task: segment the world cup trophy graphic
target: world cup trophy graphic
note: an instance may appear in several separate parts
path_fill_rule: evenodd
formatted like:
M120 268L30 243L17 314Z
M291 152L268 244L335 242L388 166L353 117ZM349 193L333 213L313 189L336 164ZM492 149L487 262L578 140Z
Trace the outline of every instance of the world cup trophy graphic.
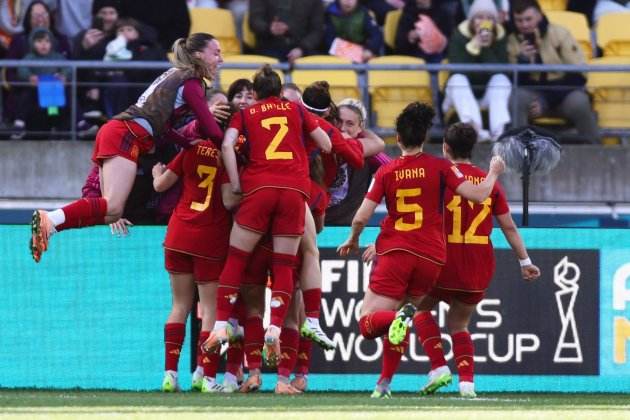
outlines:
M573 363L581 363L583 360L581 347L574 314L574 307L579 289L578 281L581 273L578 265L569 261L567 255L554 266L554 282L559 288L555 295L562 327L554 355L554 362Z

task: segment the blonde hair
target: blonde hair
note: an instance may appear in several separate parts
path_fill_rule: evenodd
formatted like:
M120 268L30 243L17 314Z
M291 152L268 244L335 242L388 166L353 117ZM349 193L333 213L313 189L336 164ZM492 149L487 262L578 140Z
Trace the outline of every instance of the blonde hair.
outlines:
M194 33L185 38L179 38L173 43L172 50L173 54L171 61L174 67L181 69L187 69L191 70L200 78L212 79L213 76L209 67L202 59L195 57L194 52L200 52L206 47L208 42L216 39L213 35L206 33Z
M364 105L360 100L352 98L345 98L337 104L337 108L345 107L356 113L359 117L361 127L365 127L367 123L367 111Z

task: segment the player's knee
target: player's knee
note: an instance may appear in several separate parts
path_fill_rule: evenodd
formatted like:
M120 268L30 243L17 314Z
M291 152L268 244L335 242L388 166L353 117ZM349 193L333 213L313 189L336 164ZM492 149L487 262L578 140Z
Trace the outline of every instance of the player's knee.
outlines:
M365 315L360 318L359 322L359 326L360 332L363 337L367 339L373 339L377 337L374 333L369 315Z

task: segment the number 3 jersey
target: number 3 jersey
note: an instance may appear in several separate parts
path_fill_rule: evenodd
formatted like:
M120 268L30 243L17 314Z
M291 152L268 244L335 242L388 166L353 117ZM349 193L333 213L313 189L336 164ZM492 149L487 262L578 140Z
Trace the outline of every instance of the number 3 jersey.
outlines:
M495 265L494 252L490 238L493 226L492 216L498 216L509 212L509 207L504 192L497 182L488 198L481 204L474 203L456 194L450 189L446 191L445 200L445 230L447 242L447 260L436 286L443 289L473 291L484 291L488 286L494 273ZM481 183L487 174L472 164L458 163L457 167L467 180L475 184Z
M197 256L215 259L223 259L227 254L229 235L232 223L231 214L224 207L221 194L221 185L229 182L222 165L219 151L211 141L204 141L188 149L181 152L168 164L167 168L176 174L183 182L183 191L168 224L164 247L173 250Z
M424 153L410 156L402 156L379 168L365 197L379 204L384 196L388 213L381 223L381 230L376 241L376 252L380 255L396 250L402 250L431 260L442 265L446 260L446 249L444 235L444 210L443 206L445 189L455 190L465 179L463 174L449 161Z
M315 117L307 111L300 105L274 97L270 97L247 108L235 114L230 123L230 128L234 128L248 139L249 153L249 161L241 174L241 187L244 194L249 194L261 188L271 187L297 190L308 197L310 189L309 168L308 158L305 147L310 133L318 127Z

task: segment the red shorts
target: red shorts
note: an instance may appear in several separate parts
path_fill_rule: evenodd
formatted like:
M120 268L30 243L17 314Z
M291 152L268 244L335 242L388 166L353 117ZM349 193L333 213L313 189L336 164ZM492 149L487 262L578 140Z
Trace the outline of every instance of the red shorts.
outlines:
M483 299L485 295L485 291L473 291L459 290L445 289L438 287L434 287L429 293L429 295L437 299L445 302L450 304L453 299L471 305L475 305L479 303Z
M271 268L273 250L265 244L263 245L259 244L254 250L251 256L243 279L242 284L266 286Z
M462 244L447 244L447 261L440 274L436 286L444 289L471 292L478 292L486 290L489 286L495 271L495 258L492 246Z
M442 266L428 259L420 257L404 251L393 251L382 255L378 255L373 264L370 276L369 288L376 294L390 297L397 300L401 300L407 296L412 296L416 297L426 295L433 287L439 275Z
M120 156L133 162L137 163L139 155L149 152L154 147L154 140L146 130L140 125L130 120L126 121L120 120L110 120L101 127L97 133L93 151L92 159L98 166L102 165L104 159Z
M197 283L205 283L218 281L220 275L225 261L210 259L180 252L165 248L165 266L167 271L172 274L183 274L192 273L194 278Z
M264 234L270 232L272 236L300 236L304 233L305 215L305 196L296 190L280 188L262 188L245 196L241 202L235 218L236 223L244 228Z

